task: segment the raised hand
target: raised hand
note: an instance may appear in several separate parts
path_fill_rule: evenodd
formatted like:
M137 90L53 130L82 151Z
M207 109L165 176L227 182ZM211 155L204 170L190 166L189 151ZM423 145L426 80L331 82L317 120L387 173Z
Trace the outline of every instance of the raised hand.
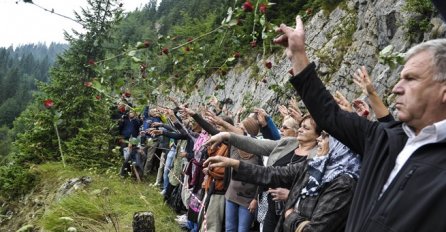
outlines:
M151 137L152 136L162 135L163 134L163 130L151 130L150 133Z
M227 132L221 132L217 134L208 139L203 145L204 146L211 146L211 150L212 149L217 145L228 139L230 134Z
M292 28L283 24L275 31L283 34L279 36L274 39L274 43L279 44L285 47L287 56L292 62L293 68L294 73L297 74L301 72L309 63L305 50L305 33L303 23L300 16L296 16L296 27Z
M220 167L231 167L235 169L238 169L240 162L239 160L234 159L222 156L214 156L209 158L203 163L204 168L205 167L211 168Z
M289 107L288 109L289 113L290 116L299 123L301 122L303 118L303 114L301 112L298 108L294 109L296 108Z
M289 114L287 107L283 105L279 105L278 109L280 114L281 114L282 118L284 118L288 116Z
M353 112L353 109L350 103L345 97L343 94L338 91L337 90L334 96L333 96L335 100L341 109L345 111L352 112Z
M163 123L159 122L152 122L150 126L151 127L159 127L163 125Z
M272 200L277 201L286 201L288 198L289 193L289 189L283 188L276 188L274 189L269 189L267 192L272 195Z
M375 89L372 83L371 82L370 78L366 69L365 66L360 67L362 68L356 70L356 72L352 75L354 76L353 81L362 91L366 96L369 96L371 94L375 93Z
M255 108L254 111L254 113L257 113L257 119L259 123L262 126L260 127L264 127L267 126L267 122L266 120L268 115L267 114L265 110L261 108Z
M181 114L182 113L183 113L189 116L192 116L196 114L196 112L189 108L185 107L180 107Z

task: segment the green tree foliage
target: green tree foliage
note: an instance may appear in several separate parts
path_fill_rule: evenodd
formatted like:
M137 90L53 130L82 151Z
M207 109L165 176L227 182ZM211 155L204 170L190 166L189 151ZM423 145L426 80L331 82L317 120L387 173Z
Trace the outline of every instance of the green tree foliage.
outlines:
M11 127L14 120L25 108L28 103L32 98L32 93L37 89L36 85L36 81L48 82L48 71L50 66L58 53L62 52L67 46L67 45L53 43L48 47L43 44L32 44L20 46L14 49L12 47L8 48L0 48L0 126L4 125Z
M96 166L107 163L111 139L111 130L113 123L110 118L111 113L107 102L98 100L96 91L84 84L93 81L96 76L95 61L104 58L105 50L102 44L110 38L109 32L121 12L114 0L88 0L90 7L82 10L82 14L75 15L77 19L87 30L86 34L75 32L74 35L66 35L71 47L57 60L57 64L51 71L51 81L47 83L41 83L40 88L41 93L36 97L37 102L26 110L17 121L21 128L17 133L17 139L15 143L14 158L19 163L29 162L36 163L60 158L60 152L55 134L54 123L58 125L63 149L68 162L84 167L88 164L84 160L89 160L88 166ZM54 107L50 110L42 108L41 102L48 98L54 100ZM60 114L60 118L55 118L55 114Z
M11 165L9 166L0 166L0 201L2 197L3 198L10 199L15 199L21 196L29 191L33 187L36 180L36 176L28 171L28 169L17 165Z

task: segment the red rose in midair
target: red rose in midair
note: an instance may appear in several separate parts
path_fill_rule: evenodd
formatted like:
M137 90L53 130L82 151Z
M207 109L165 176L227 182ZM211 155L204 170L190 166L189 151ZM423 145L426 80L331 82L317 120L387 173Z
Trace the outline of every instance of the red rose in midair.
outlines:
M263 13L264 15L266 13L267 7L266 5L262 3L262 4L259 5L259 12Z
M162 53L166 54L167 56L169 52L169 49L167 48L163 48L162 51Z
M54 105L54 103L52 99L46 99L42 102L44 103L44 107L48 109L53 107Z
M89 87L93 86L92 85L92 82L84 82L84 86Z
M118 108L119 112L124 113L125 113L126 109L125 110L125 106L119 106Z
M269 61L267 62L265 62L265 67L269 69L273 68L272 67L272 63Z
M125 97L131 97L131 93L130 92L126 92L124 93Z
M190 47L186 46L188 47L185 47L185 51L188 52L190 51Z
M257 46L257 42L258 41L254 40L250 42L251 47L254 48Z
M101 98L101 96L99 95L97 95L94 97L98 100L102 99Z
M251 12L255 9L254 8L251 2L250 1L246 1L243 5L242 7L245 12Z
M94 59L89 59L88 62L89 65L95 65L96 63Z

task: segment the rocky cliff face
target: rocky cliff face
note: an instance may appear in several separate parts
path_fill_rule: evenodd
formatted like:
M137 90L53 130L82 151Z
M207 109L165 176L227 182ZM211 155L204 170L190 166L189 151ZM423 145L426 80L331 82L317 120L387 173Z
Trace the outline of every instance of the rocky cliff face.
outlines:
M387 64L378 63L379 53L386 45L393 45L396 52L406 52L413 44L421 41L446 36L446 26L440 18L434 17L428 19L433 26L431 30L426 32L419 30L408 31L406 23L412 17L424 17L403 9L406 3L402 0L351 0L340 4L337 8L330 12L319 11L305 23L307 51L311 60L317 64L320 77L327 85L328 89L333 92L338 90L345 94L350 101L361 96L361 92L352 81L353 71L362 65L366 66L379 93L387 104L392 108L392 100L391 89L398 80L402 66L392 70ZM202 85L205 90L203 94L194 93L190 99L194 102L201 102L205 101L203 96L214 95L219 99L230 98L234 101L233 109L237 109L242 103L244 98L252 101L253 105L263 107L270 113L276 112L278 103L285 103L294 92L290 87L285 85L290 76L288 72L291 67L290 63L280 51L270 57L257 57L257 67L246 68L240 64L228 73L224 89L215 90L216 84L209 78ZM271 70L266 69L264 65L265 59L274 63ZM419 41L409 42L409 34ZM273 91L274 87L280 91ZM258 81L263 79L266 83Z

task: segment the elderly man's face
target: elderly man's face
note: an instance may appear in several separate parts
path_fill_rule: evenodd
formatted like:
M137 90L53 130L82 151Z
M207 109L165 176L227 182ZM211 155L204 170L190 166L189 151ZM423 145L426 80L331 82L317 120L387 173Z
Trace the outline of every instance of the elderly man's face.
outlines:
M396 108L398 111L398 117L401 121L405 122L414 129L416 133L417 133L426 126L438 121L444 116L438 114L438 108L444 107L442 100L444 94L445 84L437 81L433 80L433 72L432 55L428 52L422 52L415 55L407 61L401 73L400 81L395 86L392 91L397 95L396 100Z

